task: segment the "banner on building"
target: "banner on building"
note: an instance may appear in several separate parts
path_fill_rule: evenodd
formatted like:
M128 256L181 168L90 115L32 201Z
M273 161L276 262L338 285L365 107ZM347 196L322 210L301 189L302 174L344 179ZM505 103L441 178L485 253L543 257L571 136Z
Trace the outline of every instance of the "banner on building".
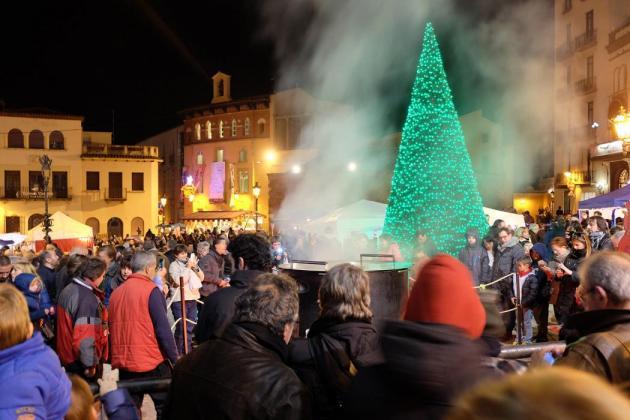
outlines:
M226 170L224 161L210 163L211 169L210 187L209 198L211 201L220 202L224 201L225 188L225 184Z

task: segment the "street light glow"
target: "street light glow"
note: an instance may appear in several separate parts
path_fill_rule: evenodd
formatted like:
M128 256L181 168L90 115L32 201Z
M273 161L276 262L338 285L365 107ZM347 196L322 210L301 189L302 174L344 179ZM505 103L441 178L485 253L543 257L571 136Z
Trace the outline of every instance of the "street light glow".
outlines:
M275 152L272 150L268 150L265 155L265 159L270 162L274 161L276 158Z
M357 167L357 165L356 163L351 161L351 162L348 163L347 167L348 171L352 172L356 171Z
M291 167L291 171L293 174L297 174L301 173L302 169L300 165L298 164L296 164Z

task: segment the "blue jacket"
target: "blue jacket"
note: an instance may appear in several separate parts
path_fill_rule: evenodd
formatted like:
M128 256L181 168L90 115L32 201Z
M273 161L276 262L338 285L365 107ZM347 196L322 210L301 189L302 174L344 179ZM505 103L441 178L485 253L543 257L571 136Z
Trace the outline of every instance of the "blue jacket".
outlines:
M39 280L42 284L41 292L33 292L29 290L30 283L37 278L37 276L29 273L21 273L13 280L15 285L22 293L26 299L29 311L30 318L32 322L36 322L45 317L45 310L53 306L44 286L43 281Z
M0 419L15 419L21 414L30 414L36 419L63 419L71 404L71 383L62 368L59 359L51 348L45 345L42 337L37 331L31 338L19 344L0 351Z

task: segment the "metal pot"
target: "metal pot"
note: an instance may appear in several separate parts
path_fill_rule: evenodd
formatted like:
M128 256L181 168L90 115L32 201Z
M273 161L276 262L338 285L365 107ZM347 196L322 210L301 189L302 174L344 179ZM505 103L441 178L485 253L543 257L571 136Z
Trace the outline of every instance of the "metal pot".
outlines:
M300 307L299 336L305 336L306 331L319 316L320 310L318 303L318 293L323 277L330 268L346 262L360 267L367 272L369 279L372 312L376 323L385 319L399 319L406 304L408 296L408 281L410 264L398 262L381 262L365 261L364 258L371 257L383 258L388 256L372 254L361 255L361 262L337 261L328 262L320 261L294 261L290 263L280 265L280 270L284 273L289 275L297 281L299 288Z

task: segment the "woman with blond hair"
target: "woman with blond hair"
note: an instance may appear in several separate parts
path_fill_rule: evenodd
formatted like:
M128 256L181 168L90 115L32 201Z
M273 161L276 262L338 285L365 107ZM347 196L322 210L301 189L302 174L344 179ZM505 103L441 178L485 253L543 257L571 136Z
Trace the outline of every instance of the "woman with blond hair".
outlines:
M309 388L314 398L313 406L315 418L336 418L342 407L345 395L349 389L351 380L362 367L375 363L378 346L377 333L371 321L369 278L362 269L347 263L333 267L324 277L319 290L320 317L309 327L307 340L295 340L290 347L290 363L303 381Z
M497 420L501 419L520 420L560 420L564 419L579 420L620 420L627 419L630 412L630 401L619 391L598 377L581 371L562 367L552 367L533 370L523 375L508 376L505 380L484 383L474 388L460 398L455 404L447 420Z

